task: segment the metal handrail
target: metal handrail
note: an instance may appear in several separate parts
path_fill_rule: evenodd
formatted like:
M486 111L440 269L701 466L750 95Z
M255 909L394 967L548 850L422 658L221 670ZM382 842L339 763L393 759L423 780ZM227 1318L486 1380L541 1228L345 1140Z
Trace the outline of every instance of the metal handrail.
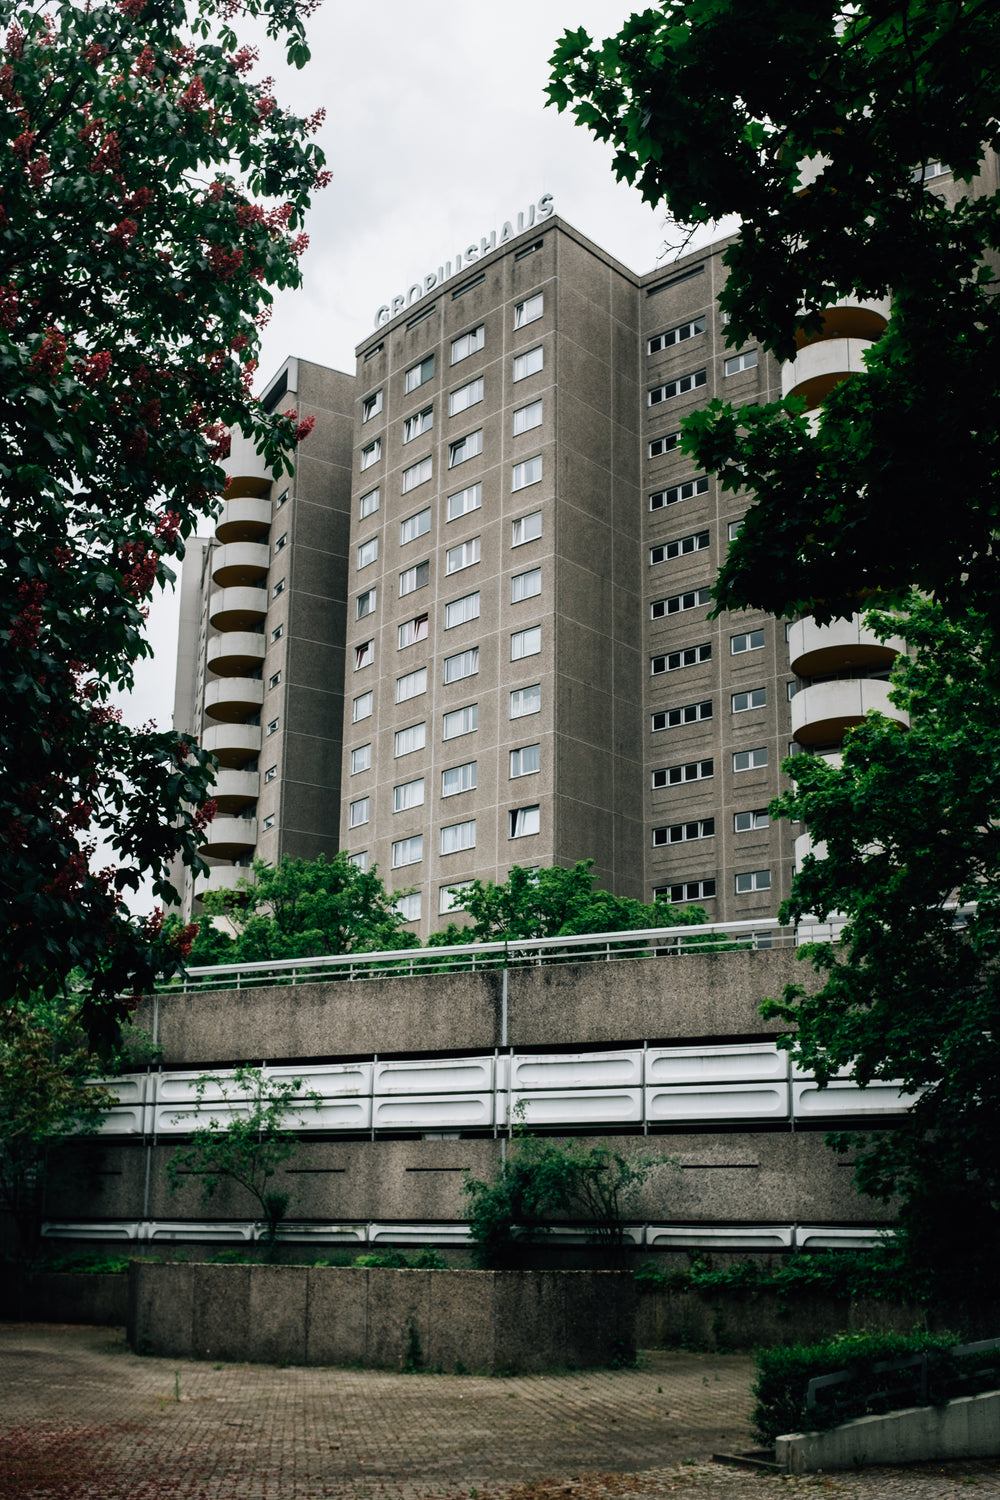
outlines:
M540 965L548 961L602 962L678 954L703 948L709 951L731 947L756 948L758 935L767 936L769 946L795 942L795 928L780 925L775 917L750 920L599 933L540 939L524 939L434 947L420 947L348 954L191 967L182 978L156 985L157 993L241 987L245 984L260 984L273 975L281 983L307 982L323 978L357 980L396 977L412 978L429 974ZM718 943L705 942L715 936Z

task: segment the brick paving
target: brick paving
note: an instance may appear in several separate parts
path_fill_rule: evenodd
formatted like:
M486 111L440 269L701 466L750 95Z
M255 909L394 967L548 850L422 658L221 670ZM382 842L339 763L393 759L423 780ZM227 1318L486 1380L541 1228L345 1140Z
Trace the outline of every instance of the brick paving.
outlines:
M751 1364L749 1357L654 1350L643 1355L638 1369L505 1378L199 1363L133 1356L118 1329L0 1324L0 1496L5 1500L311 1500L311 1496L358 1500L648 1500L669 1495L681 1500L761 1500L800 1491L847 1500L936 1500L973 1486L978 1495L1000 1495L1000 1461L883 1469L797 1479L730 1469L709 1462L712 1452L748 1449Z

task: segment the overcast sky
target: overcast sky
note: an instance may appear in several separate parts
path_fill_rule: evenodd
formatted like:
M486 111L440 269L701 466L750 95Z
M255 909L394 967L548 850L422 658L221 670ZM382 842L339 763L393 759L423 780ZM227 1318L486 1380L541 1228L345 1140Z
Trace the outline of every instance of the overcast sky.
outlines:
M306 117L322 105L328 114L317 138L333 173L332 185L318 194L307 227L311 242L303 261L304 286L279 296L263 344L259 385L263 385L290 354L354 373L354 348L373 329L375 310L471 242L489 234L547 192L553 195L556 212L636 272L650 271L662 260L666 235L663 213L644 206L636 191L616 183L610 167L611 152L565 115L543 107L549 58L562 31L583 27L597 40L615 33L634 6L611 0L507 0L503 5L456 4L454 0L384 0L369 7L327 0L308 25L313 61L300 73L279 69L280 53L265 57L267 71L277 74L277 100ZM124 708L131 723L171 724L178 596L169 594L153 603L149 629L156 657L138 669L136 691Z

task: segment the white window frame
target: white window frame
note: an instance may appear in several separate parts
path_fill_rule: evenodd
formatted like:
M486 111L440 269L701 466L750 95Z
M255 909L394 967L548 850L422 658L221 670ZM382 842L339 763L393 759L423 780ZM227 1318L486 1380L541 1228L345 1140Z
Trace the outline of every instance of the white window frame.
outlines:
M649 511L661 509L708 492L709 481L707 476L702 475L695 478L653 493L649 497Z
M401 480L401 492L405 494L410 492L432 478L433 472L432 458L427 456L402 471Z
M406 923L421 921L422 911L422 892L410 892L397 896L394 905L401 920Z
M448 685L478 674L479 668L479 647L475 646L443 659L443 684Z
M355 645L355 671L373 664L375 659L375 644L374 639Z
M357 570L359 571L377 561L379 550L379 540L377 535L358 544L357 550Z
M732 655L740 654L765 648L765 632L763 628L745 632L730 637L730 649Z
M450 630L480 617L480 592L478 590L449 602L444 606L444 630Z
M453 366L483 349L485 344L485 325L481 324L474 329L451 340L450 351L450 365Z
M393 842L391 849L391 868L400 868L421 862L423 857L423 835L417 834Z
M541 711L541 683L510 690L509 703L509 719L516 719L529 716ZM525 695L536 695L529 698ZM529 706L525 707L526 702Z
M480 376L451 392L448 397L449 411L449 416L453 417L481 402L484 398L484 378Z
M543 400L539 398L513 411L513 436L519 436L542 425L543 419Z
M654 406L707 385L707 370L703 369L679 377L647 390L647 405Z
M543 475L543 460L542 455L536 455L531 458L513 465L510 490L514 493L541 482Z
M442 723L442 740L447 741L478 731L478 703L473 703L444 713ZM462 725L455 729L454 725Z
M439 888L439 916L466 909L465 903L461 900L461 895L471 889L475 882L471 881L457 882L452 886L443 886Z
M397 630L397 649L402 650L422 641L427 640L429 631L429 614L425 612L407 621L400 623Z
M427 666L416 669L397 678L395 686L395 702L399 704L410 700L425 693L427 689Z
M481 455L483 448L483 429L479 428L449 443L448 470L452 469L473 458Z
M398 595L401 598L422 588L427 586L429 582L429 559L425 559L404 570L399 574Z
M354 698L352 706L352 722L357 723L372 715L373 709L373 692L369 691Z
M448 522L455 520L480 508L482 503L482 482L477 482L448 497L446 503L446 518Z
M399 758L405 755L424 749L426 745L426 720L396 731L394 735L394 758ZM407 740L408 735L412 737L412 743Z
M653 676L668 673L688 667L712 661L712 646L710 642L660 655L653 656L650 660L650 671Z
M757 710L767 706L766 686L757 688L733 693L731 697L731 710L733 714Z
M511 547L517 547L541 538L543 526L542 511L537 511L514 519L511 524L512 528L512 534Z
M476 536L454 546L446 551L445 558L445 572L447 576L479 563L481 555L481 536Z
M770 827L770 817L767 809L756 809L734 813L733 820L734 833L739 833L763 830Z
M397 784L393 788L393 814L424 805L425 797L425 778L421 776L409 781Z
M375 612L377 601L377 588L374 586L356 595L356 620L360 620Z
M652 828L652 843L654 848L666 847L676 843L689 842L715 837L715 819L712 817Z
M426 507L400 521L400 546L407 545L414 540L429 533L431 526L431 507Z
M277 776L277 765L272 765L265 771L263 780L265 785L275 780Z
M351 775L359 774L371 768L371 756L372 746L370 742L362 746L354 747L351 751Z
M514 661L523 659L541 653L542 646L541 639L541 626L537 625L512 633L510 640L510 660Z
M513 839L536 835L540 833L540 804L535 804L509 810L508 817L508 837Z
M652 459L676 450L679 446L680 432L668 433L649 440L648 445L648 457Z
M405 394L411 394L432 378L435 372L435 357L432 353L406 371L404 379Z
M647 342L647 354L652 355L705 332L706 326L706 318L703 314L681 325L675 326L649 338Z
M440 853L442 857L474 848L477 842L477 820L473 818L455 824L443 826L440 830Z
M509 755L509 779L518 779L522 777L540 773L540 741L530 745L510 750ZM525 756L532 760L534 764L526 763Z
M364 472L380 460L382 448L381 437L375 439L370 443L362 447L359 458L359 472Z
M402 440L404 445L412 441L433 428L433 404L405 418L403 422L403 435Z
M724 373L727 377L758 367L758 351L754 349L726 358L724 364Z
M707 722L713 718L713 700L704 700L700 702L654 712L651 717L651 731L657 733L695 723Z
M268 814L263 820L262 825L262 832L270 831L275 826L276 820L276 813Z
M381 413L383 406L383 392L381 388L362 399L362 423L365 423Z
M441 775L441 794L442 798L458 795L468 791L476 789L478 778L478 762L474 760L457 766L443 769ZM455 784L449 785L449 777Z
M360 497L359 504L359 515L362 520L380 509L380 486L376 487Z
M706 758L669 767L659 768L651 772L651 790L657 790L714 777L714 758Z
M540 596L542 592L542 571L540 566L511 576L511 604L523 602L528 599Z
M768 748L765 746L733 752L733 774L739 774L749 771L762 769L768 767ZM745 759L747 764L740 764Z
M366 796L349 803L348 827L352 829L367 824L370 819L370 797Z
M736 895L747 894L771 889L771 873L770 869L738 873L734 875L734 890Z
M530 296L515 306L514 329L518 330L543 317L544 313L544 294L540 292Z
M678 882L671 885L653 888L654 900L662 899L671 904L687 904L717 898L717 880L713 878L705 878L700 880Z
M685 591L684 593L654 601L650 604L650 618L654 620L668 617L671 615L707 605L712 602L710 587L704 586L698 589Z
M513 382L516 383L544 369L544 347L540 345L515 355L513 363Z

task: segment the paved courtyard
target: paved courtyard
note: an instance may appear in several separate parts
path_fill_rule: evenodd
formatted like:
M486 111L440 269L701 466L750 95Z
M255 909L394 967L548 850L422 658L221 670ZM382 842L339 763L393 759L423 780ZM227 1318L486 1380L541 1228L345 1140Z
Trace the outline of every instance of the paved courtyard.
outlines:
M747 1356L657 1351L643 1354L639 1369L506 1378L193 1363L132 1355L119 1329L0 1324L0 1497L21 1500L304 1500L325 1496L377 1500L597 1500L616 1496L759 1500L790 1494L931 1500L961 1492L1000 1496L1000 1461L875 1470L797 1480L724 1468L710 1462L713 1452L749 1449L751 1361Z

